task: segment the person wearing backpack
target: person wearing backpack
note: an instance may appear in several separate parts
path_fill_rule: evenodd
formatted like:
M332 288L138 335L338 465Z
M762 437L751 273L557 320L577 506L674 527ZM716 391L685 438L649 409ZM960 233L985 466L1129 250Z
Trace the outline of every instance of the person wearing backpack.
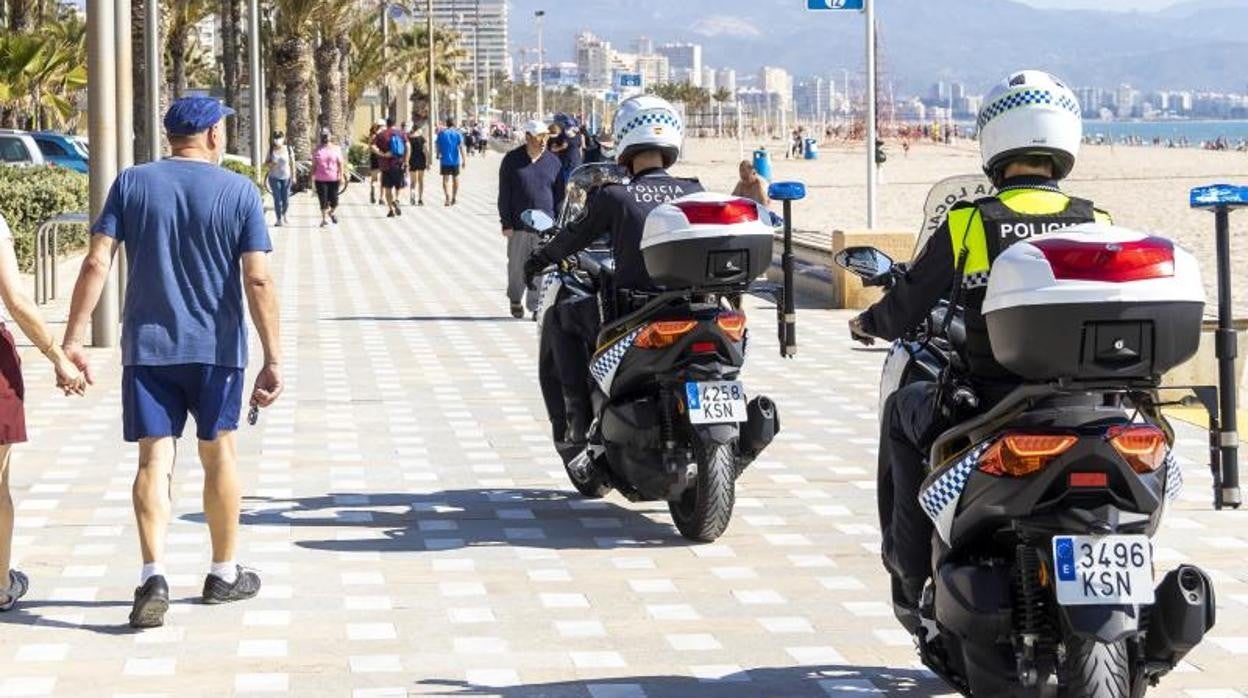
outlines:
M383 200L388 208L387 217L401 216L398 200L398 193L403 188L407 158L408 144L406 134L400 129L396 127L394 118L387 118L387 128L375 135L372 147L373 152L378 156L381 173L381 181Z

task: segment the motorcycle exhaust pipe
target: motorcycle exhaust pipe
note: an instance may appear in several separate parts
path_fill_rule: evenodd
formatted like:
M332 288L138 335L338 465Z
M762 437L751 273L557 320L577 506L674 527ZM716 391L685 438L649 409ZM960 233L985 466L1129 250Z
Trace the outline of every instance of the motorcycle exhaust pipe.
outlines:
M747 405L747 420L741 431L739 439L739 449L745 465L751 463L773 440L780 431L780 422L776 405L772 400L764 396L758 396Z
M1213 627L1216 619L1216 606L1212 582L1204 571L1192 565L1182 565L1167 574L1157 588L1147 630L1145 657L1150 664L1158 663L1172 669L1202 640L1206 632Z

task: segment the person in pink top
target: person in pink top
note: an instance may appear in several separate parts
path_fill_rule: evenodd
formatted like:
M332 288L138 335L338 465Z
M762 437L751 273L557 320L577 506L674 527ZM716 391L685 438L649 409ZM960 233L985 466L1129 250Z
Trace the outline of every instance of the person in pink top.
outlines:
M322 214L321 228L331 224L337 225L336 210L339 204L339 191L346 183L346 166L340 147L331 142L331 132L327 129L323 129L320 135L320 143L312 155L313 169L313 178Z

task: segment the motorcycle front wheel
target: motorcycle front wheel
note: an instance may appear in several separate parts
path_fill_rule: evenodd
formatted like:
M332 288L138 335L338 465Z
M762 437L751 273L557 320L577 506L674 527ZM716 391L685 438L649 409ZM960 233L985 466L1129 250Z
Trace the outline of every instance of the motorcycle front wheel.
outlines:
M687 489L678 501L669 501L669 508L675 524L682 536L692 541L712 542L722 535L728 526L735 502L735 457L731 446L726 444L712 444L696 449L698 470L696 485Z

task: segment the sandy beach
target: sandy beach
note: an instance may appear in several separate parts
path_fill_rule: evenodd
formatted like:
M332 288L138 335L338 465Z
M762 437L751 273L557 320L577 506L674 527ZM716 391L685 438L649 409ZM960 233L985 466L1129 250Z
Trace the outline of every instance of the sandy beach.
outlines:
M1068 192L1091 199L1113 215L1117 224L1172 238L1201 260L1212 311L1215 296L1213 215L1188 208L1190 188L1211 183L1248 184L1248 153L1130 147L1086 146L1066 187ZM773 180L800 180L808 186L808 198L795 205L793 220L799 229L825 231L865 228L866 218L864 157L860 146L824 145L817 160L784 159L784 143L767 143L773 159ZM879 190L879 227L887 230L918 231L924 198L932 184L946 177L980 171L977 144L970 141L950 146L921 144L913 146L906 157L898 143L890 141ZM739 150L736 140L692 139L686 142L685 160L674 170L683 175L697 175L710 190L730 191L735 183ZM1232 216L1232 250L1237 314L1248 318L1248 210ZM746 142L746 157L759 143Z

